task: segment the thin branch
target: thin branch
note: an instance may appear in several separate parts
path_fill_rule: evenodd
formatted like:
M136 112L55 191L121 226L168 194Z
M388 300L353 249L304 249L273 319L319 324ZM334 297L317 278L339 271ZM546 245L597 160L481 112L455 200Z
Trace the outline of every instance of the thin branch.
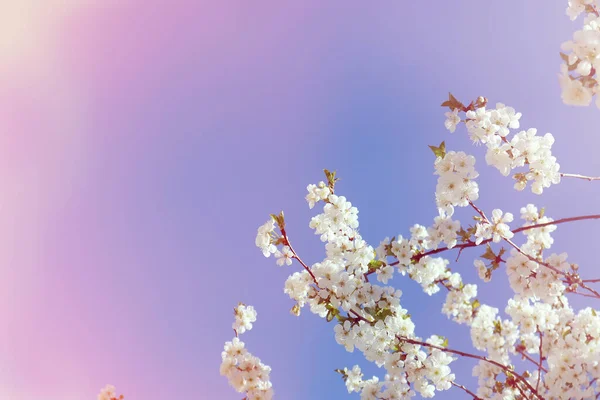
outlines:
M577 174L564 173L560 173L560 176L563 177L569 177L586 180L589 181L600 180L600 177L593 177Z
M286 245L289 247L291 252L292 252L293 256L304 268L310 275L312 278L315 284L318 286L317 280L312 271L302 260L297 254L293 247L292 246L290 241L284 228L281 229L282 236L285 241Z
M517 352L525 359L526 359L531 362L537 367L539 368L540 366L540 364L530 356L522 351L518 350ZM545 373L549 372L542 366L541 367L542 371L547 372Z
M478 400L483 400L474 393L468 389L463 385L457 384L456 382L452 381L451 384L456 387L461 389L473 397L473 399Z
M597 291L591 288L581 281L580 283L579 281L579 286L583 288L584 289L588 290L589 292L594 293L592 294L598 298L600 298L600 293Z
M566 273L557 269L557 268L549 264L539 260L532 256L526 253L517 245L509 239L505 238L502 238L519 252L530 260L535 262L545 267L550 269L554 272L560 275L566 275Z

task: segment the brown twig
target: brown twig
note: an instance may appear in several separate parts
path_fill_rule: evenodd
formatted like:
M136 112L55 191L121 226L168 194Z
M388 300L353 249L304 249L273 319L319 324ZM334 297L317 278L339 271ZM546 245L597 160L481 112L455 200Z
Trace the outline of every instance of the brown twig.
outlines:
M292 252L293 256L304 268L310 275L312 278L315 284L318 286L317 280L312 271L302 260L297 254L293 247L292 247L291 242L290 242L284 227L281 230L282 236L284 240L286 245L289 247L291 252Z

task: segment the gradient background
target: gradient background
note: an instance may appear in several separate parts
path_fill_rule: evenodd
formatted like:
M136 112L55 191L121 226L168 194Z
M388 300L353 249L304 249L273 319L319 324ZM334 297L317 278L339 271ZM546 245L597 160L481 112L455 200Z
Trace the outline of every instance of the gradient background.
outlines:
M218 373L223 342L231 339L232 307L240 301L255 305L260 316L254 330L243 337L252 351L273 368L272 378L278 399L340 399L347 396L343 382L332 370L359 362L369 372L379 372L335 343L331 326L308 312L296 319L287 313L293 304L282 291L284 280L297 266L282 270L253 246L256 229L272 213L285 208L291 238L306 262L321 261L325 250L307 226L311 213L304 200L306 184L321 181L323 168L336 169L342 178L338 191L360 208L361 232L375 247L383 237L407 233L412 223L430 224L435 215L433 157L427 146L446 140L449 149L467 150L478 157L482 209L499 207L515 213L531 200L556 218L599 212L600 183L567 180L540 196L512 190L512 182L484 164L483 149L471 147L463 129L452 136L444 129L442 103L450 90L465 102L482 94L523 111L522 126L555 134L555 151L564 172L600 175L599 110L563 106L557 80L559 47L580 25L565 17L566 1L438 2L256 1L120 1L2 0L0 8L0 396L1 400L93 400L101 387L112 382L129 400L192 399L241 399ZM393 283L404 290L403 304L412 313L419 335L448 335L453 348L471 349L467 327L454 325L439 313L444 296L428 297L412 282L396 278ZM583 222L557 230L555 250L571 252L588 277L595 277L597 223ZM480 300L503 309L509 291L504 272L480 290ZM468 281L476 282L472 261L481 251L465 252L454 266ZM459 382L472 385L471 362L454 363ZM467 398L455 388L438 398ZM468 222L472 213L461 209L458 218Z

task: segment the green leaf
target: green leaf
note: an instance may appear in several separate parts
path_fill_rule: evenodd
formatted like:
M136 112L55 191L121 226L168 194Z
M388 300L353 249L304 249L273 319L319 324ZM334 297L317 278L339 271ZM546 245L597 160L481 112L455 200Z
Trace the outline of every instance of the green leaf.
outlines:
M336 178L336 171L330 171L326 169L322 170L324 171L328 184L328 186L331 190L333 192L335 185L335 184L339 179L340 178Z
M445 143L443 140L440 145L438 147L429 145L428 147L432 150L436 157L439 157L444 158L446 154L446 150Z
M441 346L442 347L446 348L447 346L448 348L449 343L449 339L446 337L441 337L443 338L443 342Z
M368 266L369 270L375 270L379 268L384 265L386 263L380 260L373 260L369 262Z
M496 320L494 322L494 328L493 333L498 334L502 334L502 327L500 321Z
M326 320L327 322L331 322L333 320L334 316L334 313L333 315L332 310L329 310L329 311L326 316Z

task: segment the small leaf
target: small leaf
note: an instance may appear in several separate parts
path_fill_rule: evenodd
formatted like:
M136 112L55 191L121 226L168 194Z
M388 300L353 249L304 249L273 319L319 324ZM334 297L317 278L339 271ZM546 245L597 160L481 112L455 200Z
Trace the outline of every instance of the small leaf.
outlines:
M300 307L298 303L296 303L292 308L290 311L292 315L299 316L300 314Z
M500 321L496 320L495 322L494 320L494 328L493 333L496 334L502 334L502 327Z
M465 106L459 101L450 93L449 94L449 99L443 103L442 103L441 107L448 107L452 110L458 109L460 110L464 110Z
M496 255L489 244L486 245L486 250L483 255L480 256L483 258L491 261L495 261L497 257Z
M501 258L504 253L505 255L506 249L503 247L502 247L499 252L498 255L499 258Z
M333 172L326 169L322 170L324 171L328 184L328 186L332 192L333 192L335 185L335 184L339 179L340 178L336 178L336 171L333 171Z
M436 157L439 157L444 158L446 154L446 150L445 143L443 140L440 145L438 147L429 145L428 147L432 150Z
M386 263L380 260L373 260L369 262L368 266L369 270L375 270L379 268L384 265Z
M461 227L457 234L461 239L462 242L465 243L470 241L470 239L471 235L469 231L464 229L465 228Z
M327 313L326 317L326 321L329 322L331 322L333 320L334 316L334 313L333 315L332 310L331 310Z

